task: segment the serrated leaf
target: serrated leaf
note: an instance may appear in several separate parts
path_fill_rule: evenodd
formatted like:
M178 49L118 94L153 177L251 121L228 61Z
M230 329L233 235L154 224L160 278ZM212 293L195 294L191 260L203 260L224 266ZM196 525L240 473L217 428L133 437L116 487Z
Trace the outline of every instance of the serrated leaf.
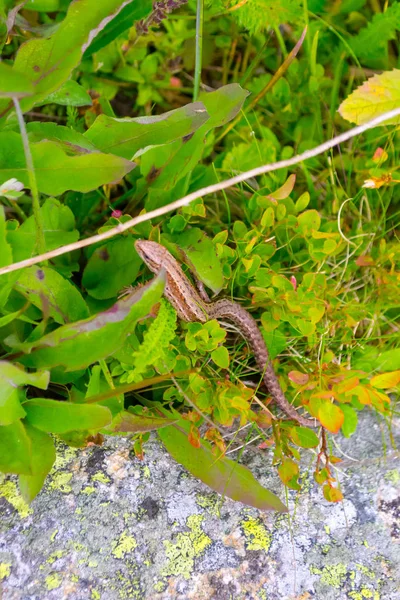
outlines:
M106 407L92 404L88 405L54 400L45 398L37 398L26 401L24 404L27 422L41 431L58 434L63 434L71 431L92 430L100 429L110 424L112 420L112 416L110 411Z
M400 105L400 70L394 69L393 71L381 73L373 76L366 81L345 100L343 101L338 110L343 118L358 125L363 124L375 117L394 109ZM381 124L380 126L392 125L400 123L400 115Z
M370 382L372 386L378 389L386 389L395 387L399 384L400 380L400 370L384 373L373 377Z
M210 444L204 440L201 440L201 448L194 448L188 440L189 426L181 420L180 425L188 430L186 434L174 426L166 427L160 430L158 434L171 456L191 473L217 492L232 499L263 510L275 510L281 512L287 512L285 505L271 492L259 484L247 468L226 458L217 458L212 452Z
M318 417L322 425L332 433L337 433L340 429L343 424L344 420L344 413L340 407L328 401L324 401L319 408L318 413Z
M159 300L163 291L166 275L162 272L148 284L126 296L108 309L88 319L62 326L38 340L30 343L24 343L18 346L19 350L26 353L17 360L24 365L38 368L46 366L50 368L57 366L63 366L67 372L82 369L97 361L110 356L122 346L126 338L133 330L138 319L144 317Z

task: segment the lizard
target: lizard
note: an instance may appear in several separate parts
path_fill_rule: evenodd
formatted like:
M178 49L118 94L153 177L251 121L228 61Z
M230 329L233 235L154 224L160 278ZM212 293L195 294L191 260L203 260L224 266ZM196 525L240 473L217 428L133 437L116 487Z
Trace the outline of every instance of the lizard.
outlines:
M157 242L144 240L136 240L135 245L136 251L147 266L153 273L158 274L163 268L166 272L166 282L164 290L164 295L174 308L179 318L187 322L199 322L204 323L211 319L221 320L226 319L235 324L252 349L258 367L263 375L263 380L274 401L289 418L294 420L301 426L312 428L319 426L316 421L299 415L294 406L289 403L281 387L272 365L266 345L260 330L255 320L246 309L236 302L226 299L210 301L204 291L196 289L183 271L179 263L166 248Z

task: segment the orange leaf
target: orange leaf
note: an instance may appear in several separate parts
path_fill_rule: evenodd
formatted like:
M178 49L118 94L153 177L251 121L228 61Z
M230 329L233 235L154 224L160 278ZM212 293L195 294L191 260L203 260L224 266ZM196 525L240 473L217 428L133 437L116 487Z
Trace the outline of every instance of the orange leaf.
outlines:
M376 376L371 379L371 385L376 388L381 389L393 388L393 387L397 386L400 381L400 370L390 372L381 374Z
M320 407L318 413L318 417L322 425L332 433L337 433L340 429L344 421L344 414L342 410L337 406L329 402L324 402Z
M343 500L343 495L341 491L337 488L332 487L328 484L323 487L323 493L326 500L330 502L338 502L342 500Z

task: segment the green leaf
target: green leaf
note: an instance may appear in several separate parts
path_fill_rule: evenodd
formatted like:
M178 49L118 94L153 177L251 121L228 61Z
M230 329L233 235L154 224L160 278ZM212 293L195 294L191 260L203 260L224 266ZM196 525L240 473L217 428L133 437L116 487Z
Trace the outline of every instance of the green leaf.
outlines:
M75 286L53 269L49 267L44 267L33 266L19 272L19 278L13 287L28 299L33 304L52 317L56 323L62 324L80 319L89 317L89 311L85 301L79 291Z
M31 441L27 434L24 426L21 420L19 420L8 426L0 426L0 471L4 473L22 474L29 475L32 473L31 464Z
M15 60L14 71L23 73L28 77L34 77L35 89L35 95L28 98L24 98L21 105L24 111L30 110L34 104L41 102L52 92L56 91L70 76L71 72L79 63L82 56L97 35L115 18L120 14L125 5L141 5L142 0L127 0L123 2L115 0L80 0L70 3L66 17L50 37L31 39L20 46Z
M77 241L79 234L75 227L74 215L69 207L61 205L59 201L53 198L48 198L40 209L43 225L46 247L48 251L61 246L67 244ZM10 229L7 233L7 239L12 248L14 261L19 261L29 257L34 253L37 238L35 220L33 214L16 229Z
M168 451L175 460L182 465L193 475L198 478L214 490L225 496L262 510L275 510L281 512L287 512L287 508L273 493L261 486L247 468L226 458L218 458L212 453L211 446L207 441L201 440L201 448L194 448L188 441L187 433L182 432L173 425L160 430L158 434ZM180 420L179 424L188 430L188 425Z
M34 94L34 89L33 82L24 75L3 62L0 62L0 98L20 98Z
M100 115L84 136L103 152L110 152L118 156L131 159L140 151L152 146L167 144L192 133L208 120L209 116L202 102L196 102L160 115L146 117L128 118L119 119Z
M45 100L39 103L39 105L48 104L52 103L65 106L76 106L76 107L92 105L92 100L90 96L84 88L74 80L69 80L62 84L60 88L47 96Z
M199 99L205 106L210 118L194 134L190 139L184 139L159 148L151 149L141 157L141 174L147 178L152 187L167 190L174 188L178 181L187 175L201 159L204 149L204 140L208 131L214 128L222 126L231 120L237 115L249 93L237 84L230 84L220 88L214 92L201 94Z
M21 474L19 477L19 485L21 493L26 502L30 503L42 488L45 479L54 464L56 457L56 453L53 441L49 435L29 425L29 423L25 423L25 430L31 442L31 463L32 475Z
M35 398L37 399L27 400L24 404L24 408L26 412L26 420L34 427L45 432L59 434L63 434L71 431L90 430L96 430L105 427L111 423L112 416L109 410L105 406L79 404L43 398Z
M86 153L85 151L96 152L98 149L82 134L66 126L58 125L54 123L34 122L29 122L26 126L29 136L29 140L32 142L38 142L43 140L56 141L69 155L73 150L75 154L79 152Z
M25 416L25 412L20 403L24 398L20 389L24 385L32 385L40 389L47 389L49 381L49 372L27 373L22 369L13 364L6 361L0 361L0 425L8 425Z
M292 489L298 490L301 489L298 483L299 471L299 467L297 463L290 459L285 457L282 462L278 469L279 475L283 483Z
M174 237L177 245L177 251L183 253L183 259L188 258L198 278L217 294L222 289L224 280L221 264L216 254L215 246L210 238L199 228L193 227Z
M97 35L84 54L84 58L88 58L94 53L98 51L110 43L126 30L131 28L134 24L137 21L147 17L152 12L153 6L152 0L141 0L134 3L129 3L123 7L119 14L111 21L107 23L103 30Z
M356 411L352 407L347 404L342 404L341 409L344 415L344 420L341 431L346 438L349 438L356 430L358 422L358 416Z
M223 346L219 346L219 347L212 351L211 353L211 357L214 362L220 367L225 369L229 368L230 358L229 359L229 354L227 348Z
M107 310L87 319L60 327L37 341L22 344L17 348L26 354L18 358L19 362L25 365L38 368L46 366L50 368L61 365L65 367L66 371L73 371L82 369L97 361L108 357L121 348L126 338L134 329L137 320L144 317L159 300L163 292L165 280L165 274L161 273L148 284L126 296Z
M121 179L135 167L134 163L110 154L92 153L70 156L55 142L44 141L31 144L31 150L39 191L49 195L59 195L68 190L87 192L105 184L115 182ZM22 139L20 134L10 131L0 132L0 178L5 180L15 177L29 189L30 183L26 167Z
M294 443L300 447L305 448L313 448L319 446L319 439L316 433L308 428L304 427L296 427L298 426L290 428L290 436Z
M89 259L83 273L82 284L90 295L97 299L106 299L115 297L122 289L132 283L136 278L140 268L141 261L135 249L132 236L128 235L120 238L114 239L101 246L97 247Z
M119 432L124 433L144 433L159 429L170 425L177 420L174 418L162 418L158 417L132 414L131 412L126 411L122 411L113 421L111 425L107 429L107 433L111 432L115 433Z

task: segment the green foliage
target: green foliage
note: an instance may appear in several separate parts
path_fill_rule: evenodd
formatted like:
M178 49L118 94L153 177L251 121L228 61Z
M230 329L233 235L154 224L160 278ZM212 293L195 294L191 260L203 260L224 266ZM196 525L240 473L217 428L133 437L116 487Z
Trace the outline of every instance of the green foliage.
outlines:
M79 0L36 0L28 3L30 30L25 28L27 16L9 20L5 5L0 11L0 268L36 256L40 248L51 251L73 243L75 250L0 276L0 471L18 475L21 491L29 502L38 493L55 459L53 437L80 448L104 435L133 435L133 451L141 459L150 431L156 431L173 457L216 491L259 508L286 510L282 503L234 461L226 459L225 426L238 429L230 451L258 437L261 451L270 452L283 484L299 491L300 449L316 451L314 476L327 500L337 503L342 497L331 466L340 460L331 453L328 436L355 434L361 410L375 411L389 422L395 411L392 393L400 384L398 194L399 134L386 126L291 169L282 169L196 200L192 204L85 247L76 242L97 233L104 234L133 217L166 205L186 194L266 163L289 158L324 141L347 127L342 117L360 124L397 104L399 1L375 13L379 3L360 0L330 3L322 0L255 0L205 3L202 83L207 87L193 104L195 2L177 2L171 18L148 0ZM324 428L314 431L282 418L263 386L249 346L236 329L218 321L177 323L175 311L163 298L165 274L146 284L149 275L133 246L138 237L159 242L175 256L193 282L199 279L212 293L241 303L257 320L285 394L298 410L309 412ZM290 66L284 61L308 24L306 40ZM365 67L383 71L364 80ZM26 130L16 116L18 102L24 115ZM132 283L135 290L120 295Z

